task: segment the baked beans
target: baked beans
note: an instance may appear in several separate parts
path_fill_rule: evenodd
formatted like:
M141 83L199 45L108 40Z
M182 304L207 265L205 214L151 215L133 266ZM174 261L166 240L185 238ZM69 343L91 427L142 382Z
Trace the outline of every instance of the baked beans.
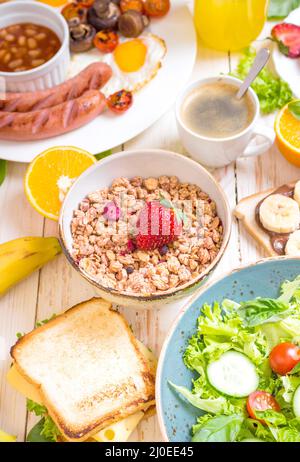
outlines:
M47 27L29 23L22 23L13 25L0 29L0 71L5 72L16 72L29 70L42 65L53 57L61 47L61 42L55 33Z

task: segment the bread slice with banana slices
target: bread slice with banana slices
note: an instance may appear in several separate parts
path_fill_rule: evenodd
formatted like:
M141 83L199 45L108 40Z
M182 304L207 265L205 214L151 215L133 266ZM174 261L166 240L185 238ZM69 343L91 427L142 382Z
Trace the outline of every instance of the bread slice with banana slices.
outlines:
M267 256L289 255L290 256L300 256L300 180L258 193L254 194L243 199L239 202L234 211L234 215L241 221L245 228L258 244L262 246Z

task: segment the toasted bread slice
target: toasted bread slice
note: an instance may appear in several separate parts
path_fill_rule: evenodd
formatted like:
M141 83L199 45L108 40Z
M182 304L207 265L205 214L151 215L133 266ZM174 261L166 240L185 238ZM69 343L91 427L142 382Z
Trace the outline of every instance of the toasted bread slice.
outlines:
M69 440L77 441L84 440L114 422L145 408L150 401L154 400L154 376L145 358L141 353L136 341L127 323L122 315L112 309L110 303L95 298L76 306L21 338L12 349L11 353L18 371L31 383L37 386L45 406L64 436Z
M262 246L265 251L267 256L279 256L274 250L270 242L270 236L257 224L255 216L255 210L258 203L263 200L269 195L279 188L273 188L259 193L254 194L243 199L239 202L234 211L234 215L241 221L250 235L255 239L258 244ZM294 182L289 182L289 185L295 185L296 181Z

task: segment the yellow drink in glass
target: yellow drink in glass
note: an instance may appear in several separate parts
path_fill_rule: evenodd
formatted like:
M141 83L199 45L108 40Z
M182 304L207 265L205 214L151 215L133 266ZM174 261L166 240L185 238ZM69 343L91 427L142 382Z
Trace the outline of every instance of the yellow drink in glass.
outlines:
M195 0L194 19L198 34L205 44L212 48L219 50L238 50L247 46L259 35L264 25L266 19L267 13L268 0Z

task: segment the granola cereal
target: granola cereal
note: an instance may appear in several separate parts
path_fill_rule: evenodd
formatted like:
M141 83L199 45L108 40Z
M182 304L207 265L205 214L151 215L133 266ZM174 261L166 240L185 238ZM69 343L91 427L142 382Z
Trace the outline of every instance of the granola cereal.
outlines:
M176 288L196 278L209 266L219 253L223 238L223 225L217 214L216 204L197 185L180 182L176 176L164 176L157 178L116 178L109 187L91 193L85 197L74 212L71 227L73 239L73 257L81 269L100 284L125 294L146 295L163 293ZM180 216L184 218L180 234L171 242L153 250L138 249L134 240L140 213L145 204L153 201L157 201L182 212Z

